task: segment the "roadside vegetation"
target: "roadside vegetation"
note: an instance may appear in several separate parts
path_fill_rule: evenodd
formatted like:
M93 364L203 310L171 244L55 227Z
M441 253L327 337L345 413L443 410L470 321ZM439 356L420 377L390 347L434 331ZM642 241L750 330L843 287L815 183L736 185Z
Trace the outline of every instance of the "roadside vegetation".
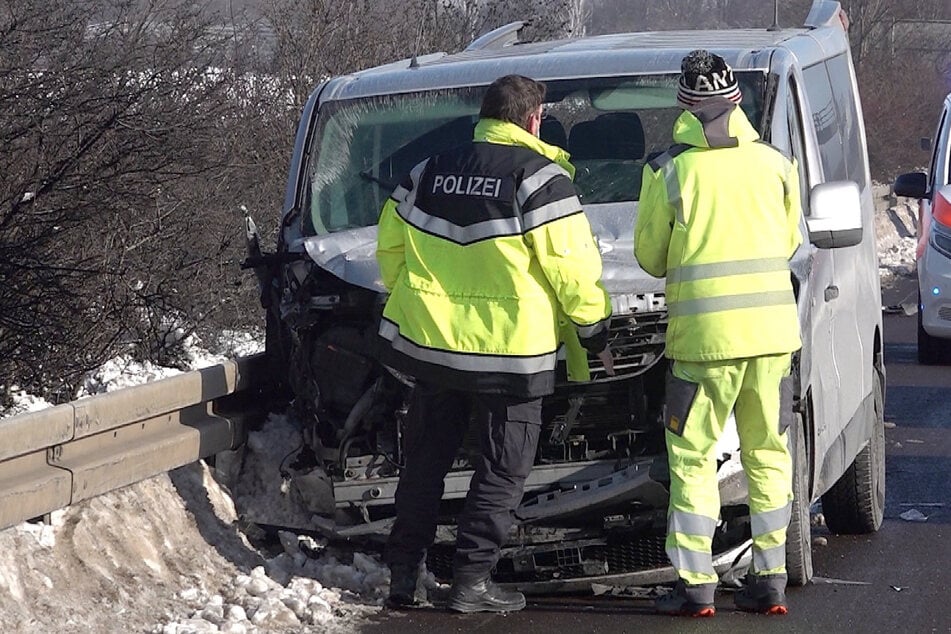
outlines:
M255 279L238 267L244 256L243 216L247 211L263 231L273 232L280 210L287 167L300 109L321 78L433 51L456 52L485 31L517 19L533 19L528 38L696 27L766 27L773 23L773 3L753 0L404 0L398 2L317 0L19 0L0 3L0 401L15 386L59 403L73 398L84 374L120 353L170 365L181 363L185 340L223 330L263 327ZM924 33L913 21L942 19L945 3L935 0L845 0L868 130L873 177L883 181L926 164L929 156L919 147L948 88L949 57L940 31ZM811 0L782 2L780 25L801 25Z

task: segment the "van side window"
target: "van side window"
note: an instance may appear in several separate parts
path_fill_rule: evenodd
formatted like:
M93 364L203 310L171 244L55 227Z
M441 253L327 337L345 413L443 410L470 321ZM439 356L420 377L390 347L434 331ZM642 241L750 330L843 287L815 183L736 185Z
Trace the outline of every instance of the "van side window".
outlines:
M842 135L845 153L847 179L855 182L862 188L867 187L864 156L865 150L859 122L859 116L857 108L857 101L854 94L852 80L847 55L843 54L826 61L829 75L833 80L831 84L839 122L839 130Z
M833 91L828 72L823 62L803 70L804 84L807 99L812 112L812 122L815 129L824 176L826 181L848 180L845 156Z
M801 201L804 215L809 215L809 181L806 169L805 146L801 114L799 106L799 93L798 88L794 80L790 77L789 84L789 92L790 98L787 102L787 126L788 124L790 150L798 165Z

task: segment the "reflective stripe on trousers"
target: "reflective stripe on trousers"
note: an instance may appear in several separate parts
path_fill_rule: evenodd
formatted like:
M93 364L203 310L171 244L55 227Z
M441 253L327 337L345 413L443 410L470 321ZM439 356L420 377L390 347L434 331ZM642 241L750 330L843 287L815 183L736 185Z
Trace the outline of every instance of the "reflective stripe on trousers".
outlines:
M751 529L753 541L753 571L762 574L768 574L785 572L785 545L787 528L791 518L792 502L787 502L784 506L770 510L754 509L751 503Z
M681 578L689 584L717 582L717 576L712 566L711 541L720 508L715 447L730 415L734 411L741 447L741 458L749 483L751 520L754 537L754 572L765 574L785 572L785 539L792 496L792 464L785 433L779 433L780 381L790 370L790 354L782 354L735 360L697 363L675 361L673 367L674 379L696 384L696 391L679 390L675 393L692 397L690 404L667 403L670 411L688 411L686 418L666 433L671 485L666 546L668 555Z

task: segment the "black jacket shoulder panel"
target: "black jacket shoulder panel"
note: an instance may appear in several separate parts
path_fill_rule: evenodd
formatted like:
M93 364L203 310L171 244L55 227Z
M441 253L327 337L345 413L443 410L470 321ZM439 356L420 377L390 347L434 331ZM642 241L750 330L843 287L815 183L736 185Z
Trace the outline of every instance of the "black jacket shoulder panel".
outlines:
M693 148L693 146L686 144L676 144L669 147L667 150L652 158L648 162L649 167L655 172L659 170L667 163L683 153Z

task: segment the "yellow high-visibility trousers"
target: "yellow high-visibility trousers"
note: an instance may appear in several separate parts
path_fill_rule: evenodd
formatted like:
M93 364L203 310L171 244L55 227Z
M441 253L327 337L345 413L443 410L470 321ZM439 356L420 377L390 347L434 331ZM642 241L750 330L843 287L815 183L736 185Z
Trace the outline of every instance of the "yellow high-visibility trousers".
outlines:
M730 414L734 412L740 441L742 465L749 481L749 502L753 543L753 571L756 575L785 573L786 530L790 519L792 494L792 462L787 443L787 436L781 422L781 382L790 372L791 354L784 354L711 362L674 362L667 381L667 402L666 437L671 481L666 551L680 578L689 584L717 583L718 578L712 564L711 543L718 522L720 507L715 448Z

